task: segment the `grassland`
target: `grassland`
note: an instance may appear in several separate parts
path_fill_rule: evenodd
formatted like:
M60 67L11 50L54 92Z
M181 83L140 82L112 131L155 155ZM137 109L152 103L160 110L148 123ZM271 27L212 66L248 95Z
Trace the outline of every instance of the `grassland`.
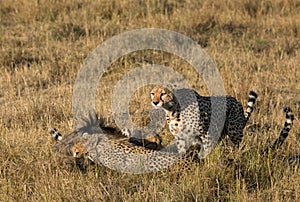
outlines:
M296 119L291 134L282 148L278 150L279 156L287 156L300 153L299 145L300 141L300 0L232 0L205 0L201 1L191 0L119 1L44 1L19 1L1 0L0 5L1 24L0 45L0 201L220 201L300 201L300 171L283 163L280 159L262 158L258 151L273 141L279 133L284 122L283 105L289 105L295 111ZM100 167L93 167L84 172L74 167L65 166L56 161L51 150L53 143L48 135L48 127L56 127L66 135L74 129L72 110L72 92L75 79L83 61L90 51L109 38L122 32L140 28L164 28L184 34L199 43L217 64L227 93L234 96L245 105L248 91L255 88L259 94L259 100L248 127L245 132L242 149L236 151L231 155L241 162L241 166L224 168L219 163L224 156L221 145L207 158L202 166L195 167L194 171L181 173L175 171L138 175L123 174ZM155 51L133 53L122 57L113 63L98 85L96 108L98 113L104 116L111 116L111 95L118 80L128 71L150 60L170 67L182 74L199 93L209 94L202 80L185 61L170 54ZM132 118L137 125L145 125L149 119L149 87L139 89L130 101L130 111L135 112Z

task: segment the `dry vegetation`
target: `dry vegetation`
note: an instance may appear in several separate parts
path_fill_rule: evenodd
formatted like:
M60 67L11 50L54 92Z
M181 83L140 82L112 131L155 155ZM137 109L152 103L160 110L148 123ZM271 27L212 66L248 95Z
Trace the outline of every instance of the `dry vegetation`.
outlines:
M0 201L162 201L265 201L300 201L300 171L283 164L280 159L262 158L258 151L273 141L279 133L284 121L283 105L290 105L296 116L295 124L283 148L277 151L280 155L287 156L300 153L299 146L300 127L299 123L300 105L300 0L232 0L209 0L205 1L187 0L124 1L83 1L24 1L1 0L0 4L1 24L0 45L0 174ZM249 127L245 130L244 147L232 155L241 162L241 167L229 167L225 169L219 163L224 154L221 145L207 158L202 166L196 168L191 172L168 172L139 175L130 175L116 172L100 167L93 167L84 172L75 167L68 168L55 161L51 150L53 143L48 135L48 128L55 126L65 133L73 131L72 102L72 88L79 70L84 59L91 51L108 38L126 31L145 27L169 29L186 35L199 43L216 63L220 71L227 93L233 95L245 105L247 94L250 89L256 89L259 94L259 100L249 125L258 127ZM208 94L200 76L195 78L193 70L186 62L167 53L153 52L133 53L123 57L114 63L100 81L96 104L98 113L104 116L111 116L110 99L114 86L124 73L133 68L150 60L173 68L184 76L199 93ZM137 124L144 125L149 118L147 111L150 107L148 98L149 88L142 88L132 97L130 110L136 112L132 118Z

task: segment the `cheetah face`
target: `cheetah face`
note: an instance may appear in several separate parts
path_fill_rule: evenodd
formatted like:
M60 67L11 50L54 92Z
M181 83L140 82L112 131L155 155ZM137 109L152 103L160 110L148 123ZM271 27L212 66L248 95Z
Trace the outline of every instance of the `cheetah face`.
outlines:
M84 148L82 144L78 143L76 143L72 148L71 150L73 157L78 158L80 158L85 157L83 156L87 153L85 148Z
M76 148L72 148L73 157L76 158L80 158L82 156L81 152L77 149Z
M173 94L167 89L163 88L156 87L152 89L151 94L151 103L154 107L155 108L163 108L167 110L169 110L174 104Z

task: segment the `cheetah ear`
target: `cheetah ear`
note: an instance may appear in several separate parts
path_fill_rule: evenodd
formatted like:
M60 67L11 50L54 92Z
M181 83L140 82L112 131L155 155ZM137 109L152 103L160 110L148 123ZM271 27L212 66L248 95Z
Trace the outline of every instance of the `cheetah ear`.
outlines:
M166 93L170 94L174 91L172 90L174 89L170 88L169 84L168 86L162 86L162 87Z
M172 101L174 98L174 93L173 95L172 91L168 92L168 93L171 98Z

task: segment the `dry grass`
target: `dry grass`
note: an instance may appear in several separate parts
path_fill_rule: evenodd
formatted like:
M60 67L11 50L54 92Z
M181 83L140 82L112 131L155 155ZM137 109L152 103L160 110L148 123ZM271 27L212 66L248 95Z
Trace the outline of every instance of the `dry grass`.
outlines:
M286 0L262 1L258 0L210 1L183 0L176 2L172 0L138 1L48 1L17 1L3 0L0 4L1 13L0 94L0 198L4 201L141 201L257 201L300 201L300 179L299 170L294 170L277 160L265 159L261 158L258 151L273 140L279 133L284 121L283 105L290 105L295 112L296 120L288 140L278 152L283 155L299 154L300 80L300 0ZM232 156L241 161L242 166L238 168L231 167L224 169L218 162L223 156L223 148L219 145L201 167L195 167L194 171L185 173L171 172L140 175L131 175L119 173L100 167L93 167L85 172L63 166L56 162L51 150L52 143L47 135L49 126L55 126L65 133L73 131L72 102L72 87L84 58L99 44L109 38L125 31L144 27L164 28L185 34L202 45L218 66L227 92L245 104L247 94L250 89L256 89L259 94L259 100L250 124L257 124L258 128L252 134L246 129L243 149ZM201 78L194 76L193 70L186 62L167 53L151 52L141 52L124 56L114 63L100 81L97 96L97 110L100 115L111 116L110 99L114 86L124 73L150 58L158 63L170 66L183 75L199 93L208 94ZM148 97L149 88L142 88L132 97L130 110L136 112L133 119L137 124L144 125L149 118L147 112L150 107Z

